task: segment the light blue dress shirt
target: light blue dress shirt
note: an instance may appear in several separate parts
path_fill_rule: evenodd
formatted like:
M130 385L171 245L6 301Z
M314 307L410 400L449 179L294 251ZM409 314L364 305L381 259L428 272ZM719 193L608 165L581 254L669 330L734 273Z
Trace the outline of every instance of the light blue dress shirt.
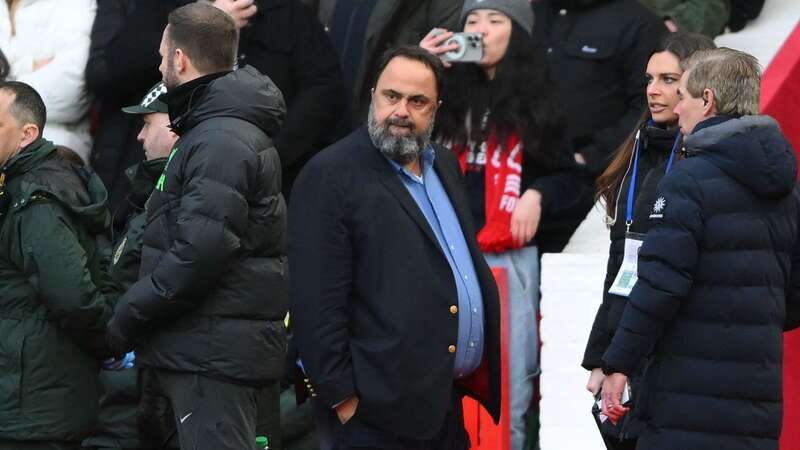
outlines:
M458 218L446 191L434 169L435 151L429 147L423 151L420 161L422 176L417 176L396 162L386 158L397 171L400 179L419 207L435 235L442 250L452 270L457 291L458 323L458 335L456 347L454 372L456 379L470 374L479 366L483 355L484 337L484 314L482 296L474 265Z

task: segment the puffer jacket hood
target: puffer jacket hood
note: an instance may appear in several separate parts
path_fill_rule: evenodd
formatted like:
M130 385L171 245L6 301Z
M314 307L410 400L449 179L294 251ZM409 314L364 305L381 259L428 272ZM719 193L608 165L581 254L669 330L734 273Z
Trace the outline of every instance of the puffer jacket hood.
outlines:
M62 156L51 142L40 138L8 162L3 169L10 177L19 179L15 192L13 207L22 207L38 194L56 199L61 205L69 211L93 234L102 234L110 222L110 215L106 206L107 192L101 180L90 168L72 163ZM67 176L66 170L73 176ZM20 176L30 172L29 176Z
M686 138L685 147L689 155L701 153L714 164L758 195L771 198L778 198L787 195L793 188L796 182L797 162L791 146L781 133L778 123L769 116L757 115L738 118L715 117L700 123L693 133Z
M173 126L178 135L183 134L198 124L211 118L226 117L237 118L252 123L269 136L275 136L284 120L286 108L283 95L271 79L251 66L246 66L209 81L195 86L190 82L176 89L174 94L170 93L168 99ZM178 109L184 113L176 116L173 112L173 97L183 95L181 88L193 90L185 99L186 104Z

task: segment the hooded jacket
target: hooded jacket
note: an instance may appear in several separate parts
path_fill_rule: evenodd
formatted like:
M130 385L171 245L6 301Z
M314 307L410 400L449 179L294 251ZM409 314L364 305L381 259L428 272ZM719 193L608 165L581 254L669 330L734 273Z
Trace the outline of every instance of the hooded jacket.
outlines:
M77 166L63 158L49 141L38 139L0 169L5 183L0 214L0 377L0 440L79 442L91 430L97 410L97 379L100 359L108 355L100 345L111 310L100 288L102 254L107 248L100 237L110 220L105 204L106 193L99 178L87 168Z
M140 278L120 299L109 329L136 343L137 361L154 368L196 373L234 383L258 385L278 378L282 373L285 355L285 334L283 319L287 311L286 206L281 193L280 161L269 137L279 129L285 110L283 99L275 84L250 66L232 72L210 75L184 84L167 94L173 130L180 136L147 204L147 219L142 244Z
M800 197L795 181L796 167L795 155L773 119L765 116L746 116L739 118L714 117L699 124L685 142L688 158L678 163L659 185L659 193L648 217L654 222L639 253L638 278L611 345L603 357L605 371L632 374L648 352L653 354L643 376L643 386L637 396L636 411L647 424L637 444L649 450L674 449L712 450L723 449L777 450L781 428L782 412L782 332L798 325L794 319L800 300L800 246L797 238Z

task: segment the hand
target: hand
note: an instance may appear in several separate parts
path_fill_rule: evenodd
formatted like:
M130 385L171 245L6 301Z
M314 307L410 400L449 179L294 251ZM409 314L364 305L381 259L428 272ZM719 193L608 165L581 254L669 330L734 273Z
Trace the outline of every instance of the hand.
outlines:
M672 20L669 19L664 22L668 30L673 33L679 31L679 29L676 23Z
M215 6L229 14L235 21L237 29L240 30L249 24L250 20L257 12L257 7L254 2L256 0L214 0L214 6Z
M534 236L538 229L541 217L541 194L537 191L529 188L519 199L513 211L511 219L510 230L512 239L516 245L523 246L529 242Z
M442 29L433 29L420 41L419 46L434 55L439 57L445 67L450 68L452 64L443 57L444 53L458 49L458 45L454 43L447 45L441 45L455 34L453 32ZM439 34L437 34L438 31L443 31Z
M605 378L602 387L602 413L608 417L612 424L616 425L621 418L631 409L621 405L622 394L628 380L624 374L620 373L613 373Z
M49 57L51 58L47 58L36 60L33 63L33 71L37 71L48 65L53 59L53 57Z
M107 327L106 336L106 346L110 349L112 357L117 360L123 359L125 355L133 349L133 348L128 339L123 336L121 332L115 324L114 318L112 318Z
M135 352L128 352L123 358L119 359L110 358L102 362L102 366L104 370L115 371L119 371L126 370L130 369L134 367L135 359Z
M359 400L357 396L353 395L342 403L336 407L336 413L340 421L343 425L347 423L354 415L357 409L358 404Z
M576 162L577 163L582 166L584 166L586 165L586 161L584 156L580 153L576 152L575 154L574 152L574 158Z
M600 390L605 376L600 368L596 368L591 371L589 379L587 383L586 389L594 395L596 396Z

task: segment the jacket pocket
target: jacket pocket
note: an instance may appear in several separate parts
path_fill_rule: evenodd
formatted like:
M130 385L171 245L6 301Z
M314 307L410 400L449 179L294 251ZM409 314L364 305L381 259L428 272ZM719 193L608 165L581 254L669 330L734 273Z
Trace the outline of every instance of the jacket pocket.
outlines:
M14 330L16 324L11 324L4 320L0 326L0 335L5 336L0 342L0 414L21 409L22 375L23 365L22 360L25 344L25 337L18 335L20 329Z

